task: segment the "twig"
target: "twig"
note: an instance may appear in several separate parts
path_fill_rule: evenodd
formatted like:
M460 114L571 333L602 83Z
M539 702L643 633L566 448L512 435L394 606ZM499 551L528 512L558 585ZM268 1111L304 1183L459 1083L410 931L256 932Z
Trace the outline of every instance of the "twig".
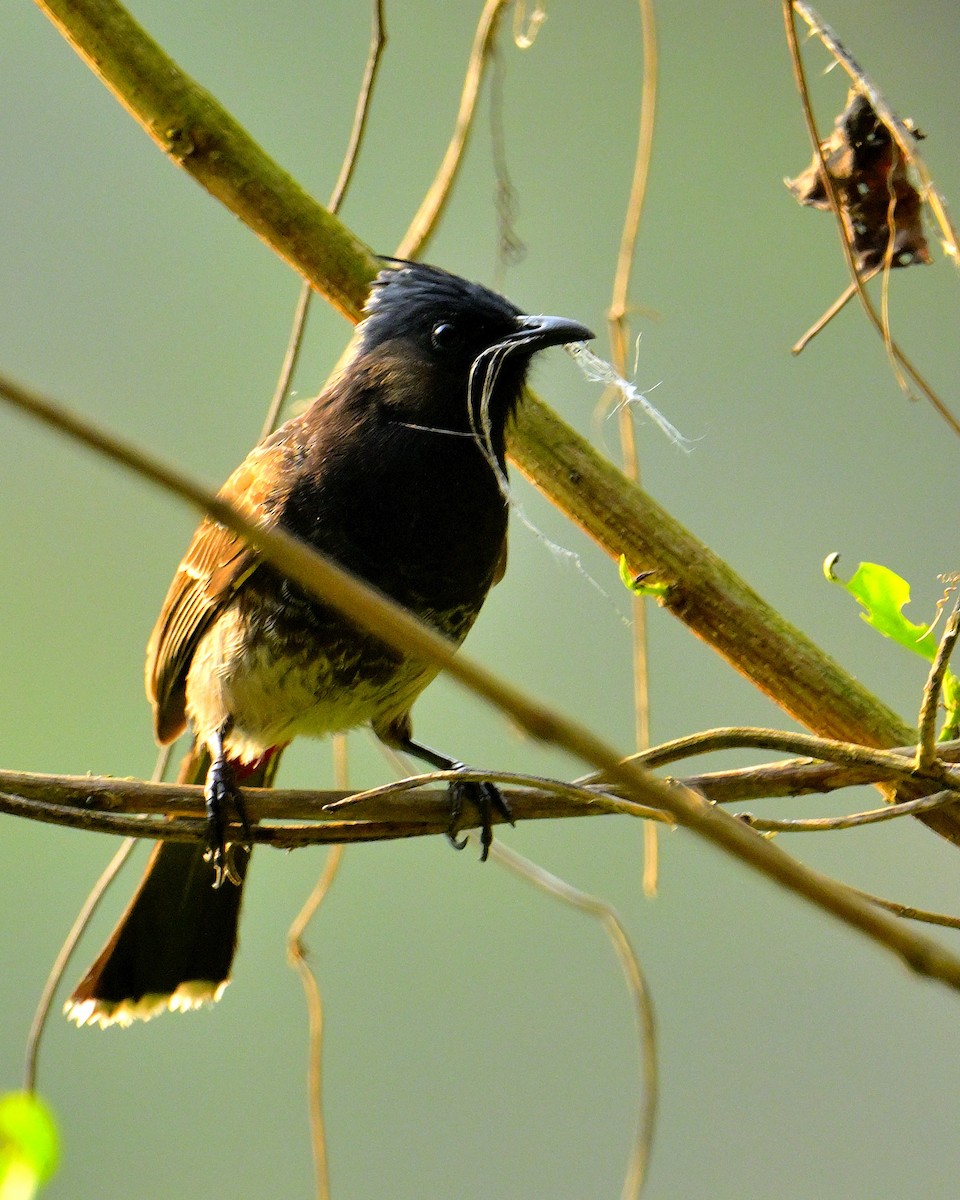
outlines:
M49 972L37 1004L26 1045L24 1087L28 1092L35 1092L36 1086L40 1048L50 1010L56 991L82 935L85 931L111 884L130 856L138 841L133 837L127 837L119 847L87 896L66 937Z
M308 1066L307 1077L308 1103L317 1200L328 1200L330 1193L328 1161L322 1095L322 1060L324 1017L322 998L317 978L307 960L307 951L303 939L307 927L327 895L342 865L344 849L342 845L332 845L320 877L288 931L287 940L288 960L300 975L308 1010ZM333 741L334 774L337 787L344 790L348 788L346 735L336 734Z
M185 500L245 539L265 560L315 597L349 615L350 620L398 651L447 672L457 682L503 712L528 736L563 749L586 762L626 792L632 802L661 810L725 852L887 948L918 974L937 979L960 992L960 959L943 948L908 931L834 881L806 867L726 813L685 788L667 785L632 763L590 729L541 704L459 651L455 644L282 529L262 527L183 472L34 393L7 381L0 384L0 394L16 407Z
M737 769L682 776L680 781L714 803L725 804L781 797L795 797L813 794L822 794L853 786L888 784L888 791L905 778L901 768L884 769L877 766L853 766L818 762L812 763L807 759L794 759ZM915 748L908 748L903 753L910 753Z
M634 1011L641 1051L642 1102L636 1137L633 1144L628 1170L621 1194L621 1200L634 1200L641 1192L652 1145L659 1095L655 1020L648 987L638 958L620 918L609 904L576 888L500 843L495 841L491 848L491 857L524 880L551 896L599 921L610 939L625 975L634 1003Z
M276 427L293 378L302 348L307 319L314 290L309 283L305 281L301 283L296 307L277 383L260 432L261 441L269 435Z
M877 896L857 888L850 888L858 895L902 918L949 928L960 929L960 918L921 909Z
M849 302L857 293L856 283L850 283L840 295L791 347L791 354L796 355L800 354L814 337L822 331L826 326ZM864 276L864 281L872 276Z
M39 1054L53 999L80 940L115 878L127 861L137 843L136 838L128 836L118 849L91 889L65 938L49 971L36 1007L26 1045L25 1058L25 1089L32 1092L36 1089ZM172 747L168 745L159 748L150 782L155 785L163 780L169 763Z
M618 253L608 318L613 366L624 377L627 373L626 355L629 338L628 306L630 286L637 240L648 180L656 117L658 53L653 0L639 0L643 40L643 67L638 138L632 182ZM647 749L650 741L650 703L647 658L647 609L645 597L638 595L632 599L632 658L636 749ZM628 406L621 406L618 420L624 475L639 483L640 469L632 413ZM642 882L644 895L653 896L657 890L659 858L658 830L654 823L644 826L644 866Z
M306 928L329 891L342 863L344 849L342 845L333 845L330 850L320 877L288 931L287 940L287 959L300 976L306 999L308 1012L308 1061L307 1088L317 1199L324 1200L330 1195L328 1163L322 1101L322 1076L323 1006L318 982L307 960L303 938Z
M858 744L804 734L754 727L720 727L669 741L632 756L632 760L648 768L659 767L688 757L730 749L760 749L805 755L826 762L859 766L906 775L916 774L916 764L908 755L897 750L881 750ZM589 775L577 783L597 783L595 777Z
M421 774L339 799L325 805L325 812L341 816L347 814L350 808L369 805L371 801L407 794L429 783L449 783L455 781L486 781L511 787L509 798L525 808L536 795L551 796L581 813L595 810L599 804L601 811L611 811L619 798L578 783L570 783L512 772L495 772L462 769L455 771L437 771L427 774ZM663 818L663 814L650 809L651 819ZM385 746L387 754L399 760L400 756ZM637 806L631 806L631 811L635 816Z
M919 718L919 736L916 757L916 767L918 771L927 771L937 759L936 733L936 720L943 683L950 657L960 634L960 596L958 596L939 643L924 689Z
M335 215L339 212L353 176L362 143L377 75L387 41L382 0L374 0L371 36L363 79L359 91L349 143L342 162L339 175L327 205L330 212ZM260 435L261 440L270 434L276 426L294 374L300 353L313 291L309 282L303 281L279 377Z
M643 69L638 140L630 193L619 247L608 319L614 365L621 374L625 374L627 345L629 338L628 314L630 282L633 270L635 251L647 186L655 125L658 75L658 54L653 0L639 0L643 37Z
M954 432L960 436L960 423L892 338L888 328L876 310L867 292L845 231L833 181L827 169L823 148L813 113L804 69L797 38L793 15L799 0L783 0L783 10L787 39L805 120L810 138L820 162L821 179L836 221L845 261L853 283L865 312L881 337L891 358L912 380Z
M834 817L789 819L767 819L744 813L735 814L757 832L824 832L852 828L892 820L904 816L932 810L949 803L955 803L960 798L957 791L949 789L928 796L857 813Z
M334 214L338 214L353 178L367 124L373 92L387 40L383 0L373 0L371 34L364 74L358 95L349 142L342 163L339 175L327 204L329 211Z
M503 11L510 0L486 0L474 37L461 96L454 132L438 171L419 208L396 250L396 256L406 259L417 259L424 251L440 220L459 170L472 128L479 91Z

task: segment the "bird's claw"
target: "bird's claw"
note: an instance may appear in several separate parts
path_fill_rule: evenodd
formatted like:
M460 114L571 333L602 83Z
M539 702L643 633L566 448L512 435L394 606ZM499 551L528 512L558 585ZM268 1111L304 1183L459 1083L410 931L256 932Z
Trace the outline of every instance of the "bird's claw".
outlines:
M243 880L243 872L237 861L237 851L242 848L248 855L252 847L251 829L231 765L224 757L218 756L214 761L208 774L205 790L207 845L203 860L210 863L214 872L213 888L217 889L227 882L239 886ZM243 832L243 842L239 844L226 842L227 821L226 814L228 805L232 807Z
M468 839L457 837L465 803L471 803L479 812L481 830L481 860L486 862L493 839L492 818L496 812L512 825L514 824L512 810L498 787L491 783L483 781L458 781L454 780L449 787L451 809L450 820L446 835L452 846L459 851L465 848Z

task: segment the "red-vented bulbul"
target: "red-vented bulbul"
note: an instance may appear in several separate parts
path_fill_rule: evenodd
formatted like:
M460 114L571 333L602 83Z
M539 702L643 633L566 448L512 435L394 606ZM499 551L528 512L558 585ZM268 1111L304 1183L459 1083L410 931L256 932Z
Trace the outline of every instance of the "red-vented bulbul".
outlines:
M316 547L457 642L464 638L506 562L505 428L521 394L531 356L545 347L592 338L589 329L566 319L526 315L499 294L432 267L401 263L378 274L344 368L310 407L256 447L225 484L221 494L264 525L282 527ZM195 778L195 766L206 747L209 849L176 841L157 844L139 889L106 946L72 995L65 1011L79 1024L128 1024L168 1009L189 1009L218 998L229 979L248 852L240 846L224 847L225 809L237 801L237 780L264 779L271 757L297 735L322 736L369 723L380 740L443 769L461 764L412 741L410 707L437 669L397 652L287 581L234 533L207 518L199 526L171 585L147 649L146 684L159 743L169 743L191 725L198 749L180 779ZM463 784L451 789L455 812L467 793L485 813L485 847L489 842L489 808L503 803L492 786Z

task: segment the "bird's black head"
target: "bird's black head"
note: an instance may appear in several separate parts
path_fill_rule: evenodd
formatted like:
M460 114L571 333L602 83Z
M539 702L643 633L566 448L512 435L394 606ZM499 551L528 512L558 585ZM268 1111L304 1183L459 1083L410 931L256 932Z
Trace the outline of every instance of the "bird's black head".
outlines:
M493 428L499 442L509 416L520 397L530 358L538 351L554 345L591 339L594 335L581 324L561 318L525 315L517 306L491 290L431 266L417 263L402 263L380 272L375 281L357 335L357 355L370 356L382 366L393 406L408 419L449 429L477 428L481 401L485 411L483 423Z

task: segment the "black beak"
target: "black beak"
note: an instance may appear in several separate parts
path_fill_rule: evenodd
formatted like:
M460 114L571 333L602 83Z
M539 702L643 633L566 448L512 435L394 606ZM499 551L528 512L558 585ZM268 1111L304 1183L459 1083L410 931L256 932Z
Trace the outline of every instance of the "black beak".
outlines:
M594 333L586 327L569 319L542 315L525 315L517 318L517 331L507 339L534 353L551 346L591 340L595 337Z

